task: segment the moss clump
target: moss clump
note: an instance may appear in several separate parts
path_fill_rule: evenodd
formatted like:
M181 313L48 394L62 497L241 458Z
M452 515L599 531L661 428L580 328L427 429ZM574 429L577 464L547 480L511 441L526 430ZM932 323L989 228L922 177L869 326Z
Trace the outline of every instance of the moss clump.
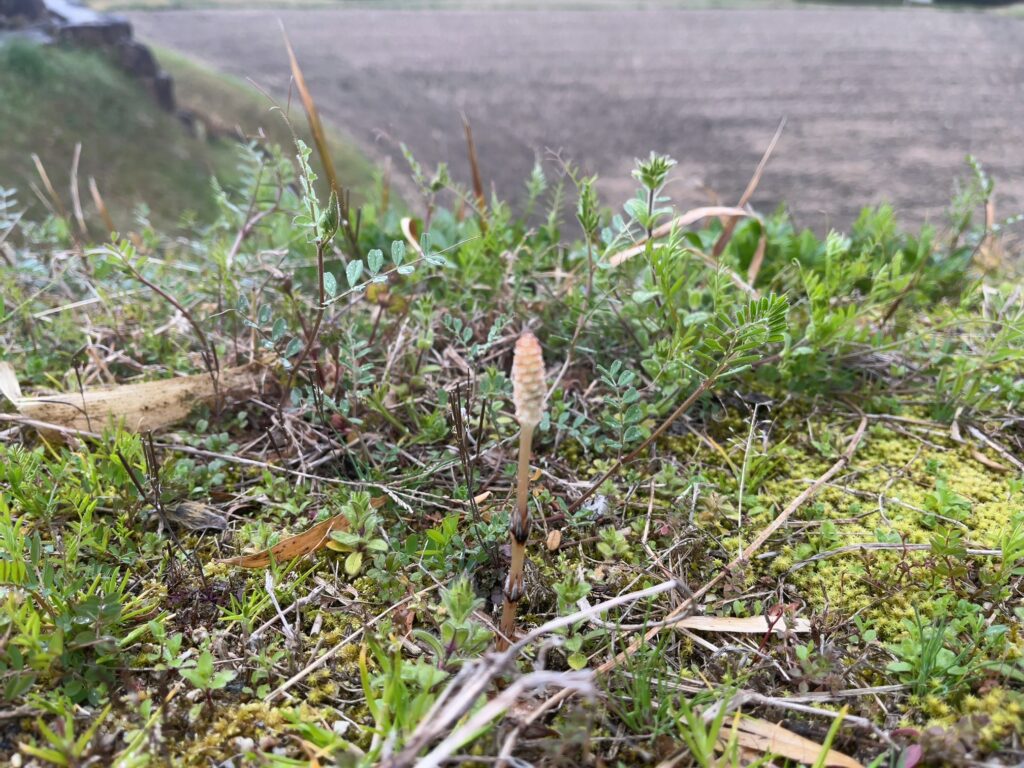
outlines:
M286 722L279 709L270 706L263 702L249 702L231 708L220 710L202 735L188 746L181 758L184 765L194 766L209 765L211 761L222 761L230 758L236 751L235 740L239 738L247 738L258 744L265 736L283 731Z
M1021 693L1003 688L996 688L989 691L981 697L969 697L965 700L963 709L968 716L972 718L979 729L977 733L980 745L986 749L995 749L1004 739L1013 734L1024 733L1024 697Z
M796 590L814 613L826 611L845 618L855 614L872 623L882 640L900 634L903 620L913 616L915 608L927 617L941 590L935 590L935 575L926 568L933 556L929 551L871 550L839 553L795 567L810 558L856 544L880 545L928 544L941 528L960 530L967 547L995 549L1021 504L1010 476L984 466L965 447L930 434L926 442L883 426L874 426L857 452L847 477L822 490L813 503L799 510L789 524L801 532L780 548L780 556L771 563L771 572ZM790 460L779 465L779 473L761 488L762 510L747 519L748 532L768 524L781 507L807 487L807 482L823 473L830 463L806 449L788 454Z

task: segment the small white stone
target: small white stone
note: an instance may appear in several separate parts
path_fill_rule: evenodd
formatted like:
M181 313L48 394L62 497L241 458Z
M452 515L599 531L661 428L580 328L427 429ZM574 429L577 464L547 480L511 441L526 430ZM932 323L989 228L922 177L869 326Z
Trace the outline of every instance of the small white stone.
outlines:
M339 736L343 736L349 728L350 724L348 721L342 720L337 720L332 723L332 729L335 734Z
M254 739L247 737L236 737L234 741L237 749L242 753L254 751L256 746Z

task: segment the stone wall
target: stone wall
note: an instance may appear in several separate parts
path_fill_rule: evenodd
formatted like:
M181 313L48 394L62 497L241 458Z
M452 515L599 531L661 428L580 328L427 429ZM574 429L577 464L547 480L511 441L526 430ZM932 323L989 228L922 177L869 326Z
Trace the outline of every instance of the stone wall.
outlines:
M0 0L0 29L15 27L19 25L32 23L45 18L46 10L44 0Z

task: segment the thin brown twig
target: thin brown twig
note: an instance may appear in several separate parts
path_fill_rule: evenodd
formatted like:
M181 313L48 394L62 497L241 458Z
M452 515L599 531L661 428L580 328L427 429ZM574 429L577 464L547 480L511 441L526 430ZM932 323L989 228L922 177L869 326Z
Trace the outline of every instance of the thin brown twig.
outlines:
M31 156L37 172L52 203L54 208L58 215L70 224L70 220L62 201L56 191L40 158L36 153L32 153Z
M121 261L131 273L133 277L173 306L182 314L198 336L201 346L200 352L214 387L215 402L219 402L219 376L220 368L219 361L215 346L211 343L200 325L189 311L171 294L146 277L132 264L126 258Z
M90 176L88 180L89 191L98 212L106 227L108 236L116 230L115 226L108 209L98 187L97 183L94 177Z

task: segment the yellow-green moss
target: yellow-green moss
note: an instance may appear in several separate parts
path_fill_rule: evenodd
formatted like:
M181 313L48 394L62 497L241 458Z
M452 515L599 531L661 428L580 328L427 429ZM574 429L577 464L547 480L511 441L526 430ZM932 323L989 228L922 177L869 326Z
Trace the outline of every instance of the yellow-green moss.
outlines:
M285 719L278 709L261 701L242 704L226 710L218 710L218 714L198 739L189 744L182 758L185 765L208 765L211 760L222 761L227 759L236 752L235 738L246 737L257 743L265 736L282 731L285 726Z
M982 698L968 697L964 703L965 714L976 717L980 715L984 717L978 736L981 745L991 748L999 744L1008 736L1014 733L1024 733L1024 697L1020 693L1012 692L1002 688L989 690Z
M963 536L971 547L994 548L1023 500L1012 498L1011 476L985 466L965 447L929 433L925 442L876 424L857 451L845 477L835 478L836 487L828 486L794 515L786 529L793 534L769 569L796 589L813 614L827 610L840 618L857 614L873 622L881 640L902 633L902 620L913 615L914 607L926 614L935 596L919 573L913 579L900 572L904 566L921 566L929 552L874 551L839 554L790 570L800 558L798 550L820 532L824 520L835 524L836 541L817 548L830 550L853 544L877 542L881 533L914 544L927 544L935 532L924 524L930 498L940 477L950 491L967 500L972 509L963 519ZM826 470L832 461L820 456L808 445L799 450L789 450L777 473L760 488L761 508L746 515L742 536L733 534L722 541L727 548L735 547L771 521L780 509ZM892 594L878 592L872 582L893 586ZM819 552L802 552L805 557Z

